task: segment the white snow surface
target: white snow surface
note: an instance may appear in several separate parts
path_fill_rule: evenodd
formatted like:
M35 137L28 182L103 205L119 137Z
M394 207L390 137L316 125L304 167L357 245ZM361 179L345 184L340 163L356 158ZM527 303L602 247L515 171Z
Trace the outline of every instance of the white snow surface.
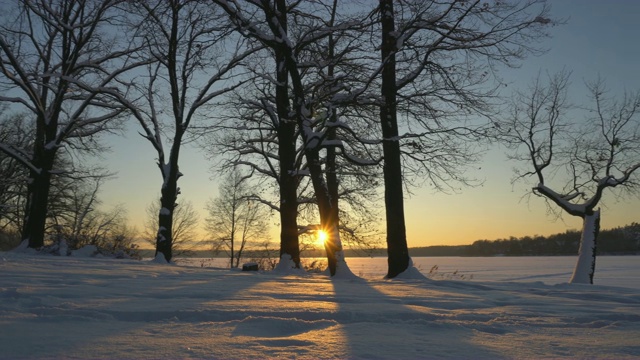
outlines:
M600 257L596 285L567 284L576 257L540 258L416 258L408 274L393 280L383 280L386 258L345 259L356 276L344 278L330 278L324 274L265 272L246 272L184 264L161 264L154 262L74 256L60 257L26 253L0 253L0 359L129 359L142 358L165 359L241 359L258 358L339 359L506 358L640 358L640 257ZM429 267L441 263L439 277L429 273ZM614 286L603 284L614 278L623 278ZM456 267L462 272L448 272Z

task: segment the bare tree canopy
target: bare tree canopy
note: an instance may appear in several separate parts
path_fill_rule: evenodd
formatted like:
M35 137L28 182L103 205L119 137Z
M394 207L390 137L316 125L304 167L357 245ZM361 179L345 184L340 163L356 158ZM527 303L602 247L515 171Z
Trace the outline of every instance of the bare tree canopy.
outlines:
M492 99L496 96L495 87L489 86L496 74L495 64L509 65L529 54L538 52L535 43L543 36L545 27L553 22L547 16L548 9L544 1L507 2L453 1L444 2L420 1L395 2L391 0L380 0L378 10L380 24L377 30L381 39L379 67L372 72L374 76L381 75L379 107L383 146L388 257L389 269L387 277L392 278L406 270L410 264L405 229L403 184L414 175L425 177L437 189L454 188L456 183L469 184L464 172L465 167L476 162L480 152L476 144L484 135L483 126L469 120L470 116L485 116L492 111Z
M213 4L200 1L158 0L129 4L129 40L141 47L138 55L148 63L145 69L146 74L135 77L131 82L136 89L121 99L142 129L141 134L157 152L157 163L163 180L156 238L156 254L162 254L168 263L172 257L173 212L179 194L178 179L183 175L179 170L180 149L187 139L189 129L192 123L212 109L217 98L249 80L246 76L240 77L236 67L255 50L233 34L219 8Z
M115 81L115 77L131 65L127 55L128 44L120 42L113 28L119 13L116 7L121 1L114 0L94 2L71 0L43 1L14 0L2 15L0 41L0 102L27 113L27 118L34 123L35 134L29 154L5 144L0 144L0 149L29 169L28 195L22 236L25 243L30 247L38 248L44 244L44 231L51 174L65 169L53 169L57 152L62 147L84 151L96 151L100 149L96 141L99 134L116 129L125 109L117 103L111 95L119 85Z
M608 95L603 80L597 80L587 84L590 95L589 106L581 111L567 101L570 73L565 71L551 76L545 82L540 76L527 91L518 93L514 96L507 119L496 124L500 135L506 144L512 151L511 158L519 163L516 174L516 180L525 180L532 177L538 182L531 191L549 201L551 210L556 207L569 214L583 219L583 227L578 260L571 282L592 283L595 270L595 258L600 219L599 205L606 191L613 191L617 195L637 194L639 190L640 158L640 91L625 94L619 99Z
M230 268L237 268L243 256L243 252L250 248L256 249L263 245L269 239L265 237L268 214L265 206L254 198L255 191L249 184L249 177L242 175L238 170L228 174L221 185L219 191L219 196L209 201L207 205L208 216L206 222L206 228L213 243L211 247L215 250L221 249L227 252L230 260Z

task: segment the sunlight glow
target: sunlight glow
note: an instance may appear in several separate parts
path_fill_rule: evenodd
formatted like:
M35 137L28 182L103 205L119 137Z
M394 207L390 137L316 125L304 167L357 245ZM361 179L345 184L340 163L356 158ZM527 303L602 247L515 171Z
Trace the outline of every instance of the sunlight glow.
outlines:
M324 244L328 237L327 233L323 230L317 230L316 237L317 235L317 238L316 243L321 246L324 246Z

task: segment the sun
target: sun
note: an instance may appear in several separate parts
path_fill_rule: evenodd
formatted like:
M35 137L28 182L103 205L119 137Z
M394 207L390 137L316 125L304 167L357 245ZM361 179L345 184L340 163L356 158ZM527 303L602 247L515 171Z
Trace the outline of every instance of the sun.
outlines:
M328 237L327 233L323 230L317 230L316 234L317 236L317 238L316 243L321 246L324 246L324 244Z

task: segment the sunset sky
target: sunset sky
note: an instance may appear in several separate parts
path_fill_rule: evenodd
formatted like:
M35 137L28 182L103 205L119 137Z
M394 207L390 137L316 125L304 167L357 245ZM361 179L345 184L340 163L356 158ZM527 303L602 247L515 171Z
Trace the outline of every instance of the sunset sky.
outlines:
M507 161L501 149L496 147L488 153L475 176L484 181L484 185L476 188L465 188L458 194L443 194L426 187L413 190L413 195L407 198L405 211L409 246L449 245L468 244L476 240L540 234L545 235L581 227L581 220L567 215L558 220L547 214L544 200L535 197L523 198L532 184L526 183L511 184L513 163ZM579 0L550 0L553 17L567 19L567 24L551 29L552 37L543 44L550 50L544 56L527 59L520 69L503 71L503 78L512 83L509 88L523 88L541 71L554 72L565 68L573 72L570 99L577 104L587 101L584 81L593 80L599 75L604 79L612 93L640 89L640 47L638 43L640 36L640 1L628 0L611 1ZM109 170L118 172L118 176L103 186L102 197L107 207L117 204L125 204L131 223L141 231L148 204L158 198L162 179L155 163L155 154L149 143L137 135L138 127L132 122L125 137L109 140L114 150L104 156ZM218 195L218 183L211 179L210 164L198 150L188 147L181 153L180 170L185 176L180 179L181 199L191 201L195 209L202 212L201 221L205 218L204 208L207 199ZM640 197L625 199L615 199L612 193L607 193L602 204L602 228L609 228L640 221ZM274 242L278 232L274 229Z

